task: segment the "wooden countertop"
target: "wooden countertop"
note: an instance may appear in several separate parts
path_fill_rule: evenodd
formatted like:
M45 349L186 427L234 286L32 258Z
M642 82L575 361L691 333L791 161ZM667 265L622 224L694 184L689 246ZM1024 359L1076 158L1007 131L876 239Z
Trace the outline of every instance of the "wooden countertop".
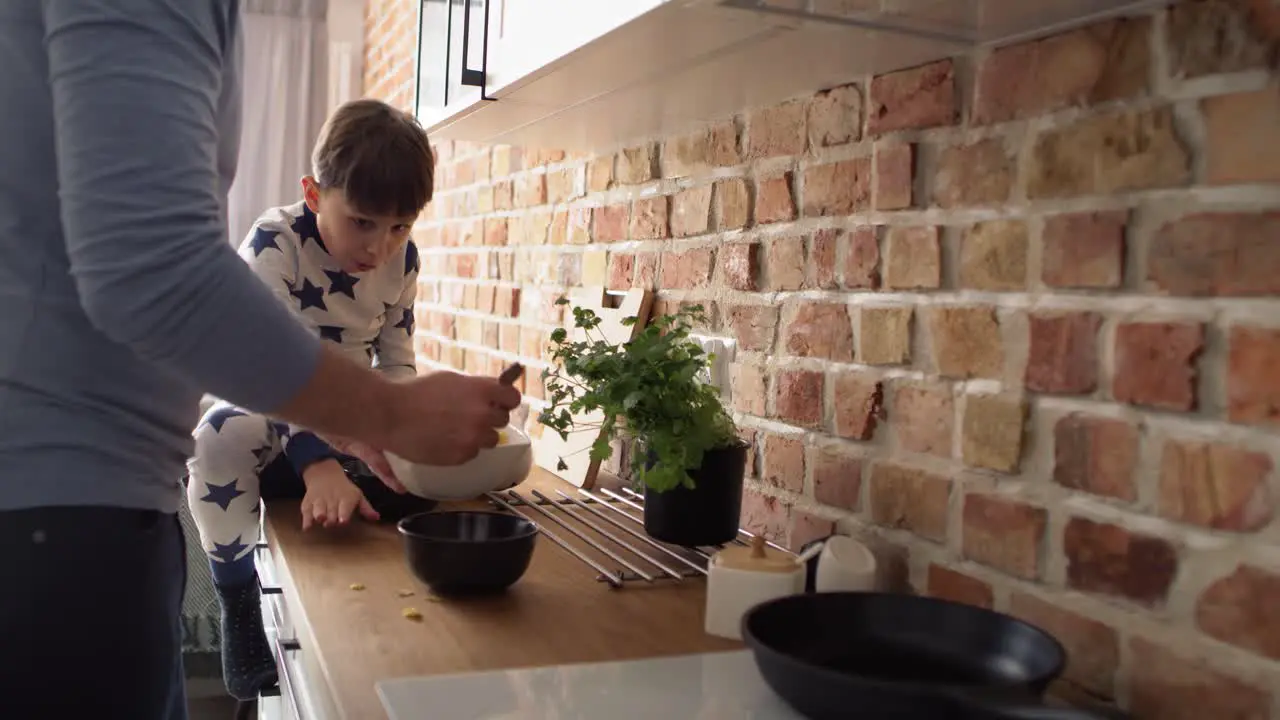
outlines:
M408 568L395 526L358 523L340 531L302 531L297 501L269 504L266 524L269 545L299 636L308 642L339 717L357 720L386 717L374 688L377 681L399 677L638 658L736 649L742 644L705 635L702 625L705 577L689 578L682 582L630 583L618 590L596 580L596 572L545 537L540 537L528 573L503 596L459 601L433 599ZM553 496L556 487L569 491L571 486L538 468L518 490L527 498L532 487ZM423 614L419 623L406 619L401 611L412 606ZM552 523L551 530L572 543L574 538ZM440 507L488 506L482 501ZM413 590L413 597L399 597L400 590ZM362 592L350 589L353 582L364 585Z

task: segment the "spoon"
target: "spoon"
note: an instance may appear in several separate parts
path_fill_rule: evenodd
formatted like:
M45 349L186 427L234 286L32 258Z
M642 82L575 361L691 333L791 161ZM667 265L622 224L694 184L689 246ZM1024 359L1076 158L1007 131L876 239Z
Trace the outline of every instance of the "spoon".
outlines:
M510 386L524 373L524 366L517 362L507 367L498 377L498 383Z

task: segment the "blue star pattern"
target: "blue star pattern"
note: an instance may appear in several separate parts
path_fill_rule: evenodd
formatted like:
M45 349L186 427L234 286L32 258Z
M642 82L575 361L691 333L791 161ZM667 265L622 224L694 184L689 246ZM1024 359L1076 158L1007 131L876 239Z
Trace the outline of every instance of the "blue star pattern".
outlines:
M343 334L343 328L339 326L319 325L318 328L322 339L332 341L341 344L343 341L342 332Z
M405 257L405 263L404 274L408 275L412 272L420 271L420 259L418 251L414 242L410 241L406 244Z
M270 249L281 250L276 241L276 239L279 233L264 227L257 227L250 242L250 246L254 252L255 257L261 255L265 250Z
M241 536L237 536L235 540L228 544L214 543L215 548L210 554L220 561L228 563L232 562L249 547L241 541Z
M208 492L200 501L217 504L223 511L227 511L232 501L236 498L246 493L238 488L238 480L232 480L231 482L223 485L218 485L206 482L205 486Z
M361 279L342 271L334 271L326 269L324 272L330 281L330 285L328 289L328 294L346 294L350 299L355 299L355 286Z
M291 225L290 229L299 237L301 246L305 247L307 241L312 239L323 250L327 250L320 236L315 216L309 208L303 205L303 214L298 216Z
M414 329L414 315L412 309L402 309L402 317L400 321L393 326L396 328L404 329L407 335L412 336Z
M314 307L324 311L328 310L324 300L324 289L311 283L310 279L304 278L302 289L295 288L290 290L290 294L299 300L301 307L300 309L304 311L310 307Z
M248 415L244 412L230 407L223 407L209 414L206 421L215 431L220 433L224 424L230 419L234 417L244 417Z

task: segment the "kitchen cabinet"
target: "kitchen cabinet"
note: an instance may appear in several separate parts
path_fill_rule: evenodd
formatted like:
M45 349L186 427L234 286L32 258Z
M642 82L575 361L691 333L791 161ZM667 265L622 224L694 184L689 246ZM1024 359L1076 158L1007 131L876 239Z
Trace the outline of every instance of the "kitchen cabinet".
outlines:
M417 111L419 119L428 125L442 118L467 113L486 100L486 59L490 54L486 46L491 36L494 22L493 0L423 0L420 5L419 26L419 48L417 62Z
M1016 41L1166 4L1165 0L426 0L423 4L420 92L420 118L433 137L591 152L608 151L643 138L680 133L748 107L767 105L878 74L911 67L985 46ZM461 77L460 60L449 66L459 43L444 39L459 36L464 1L472 11L468 66L484 68L483 82L450 92L447 77Z

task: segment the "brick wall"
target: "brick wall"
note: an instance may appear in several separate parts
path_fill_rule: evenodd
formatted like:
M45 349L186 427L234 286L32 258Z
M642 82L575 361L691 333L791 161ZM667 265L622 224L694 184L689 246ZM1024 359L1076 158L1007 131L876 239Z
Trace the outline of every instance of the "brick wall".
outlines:
M415 234L424 258L417 345L424 365L494 373L512 359L538 366L546 335L561 320L552 302L564 286L656 287L664 302L700 301L714 309L714 332L738 338L732 404L755 448L745 522L795 545L835 527L874 540L913 588L1015 613L1054 631L1071 651L1068 687L1122 702L1143 718L1280 718L1280 521L1275 520L1280 442L1280 91L1273 67L1280 16L1274 4L1188 1L1171 10L878 77L769 108L749 109L686 136L657 139L602 156L445 142L439 145L441 192ZM542 393L533 372L524 390L535 404Z
M367 96L377 97L397 107L413 111L416 66L415 68L419 0L365 0L364 57L364 91Z

